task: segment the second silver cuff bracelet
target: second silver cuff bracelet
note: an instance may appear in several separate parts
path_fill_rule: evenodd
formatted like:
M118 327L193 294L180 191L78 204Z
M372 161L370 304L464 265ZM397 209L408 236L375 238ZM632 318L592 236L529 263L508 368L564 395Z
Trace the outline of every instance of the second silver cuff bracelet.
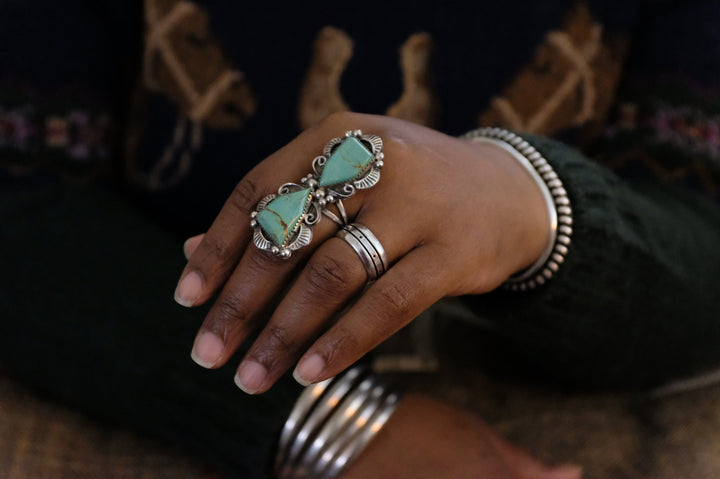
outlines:
M550 233L548 243L540 258L529 268L509 278L504 284L505 288L515 291L525 291L546 283L558 270L567 255L572 233L572 208L562 182L552 167L541 153L520 136L502 128L481 128L467 133L463 137L472 141L492 143L502 148L510 154L523 166L538 185L546 201L550 222Z
M307 387L299 397L281 432L276 456L275 471L278 479L335 479L354 458L359 455L368 443L384 425L392 414L400 399L400 394L379 378L358 365L338 376Z

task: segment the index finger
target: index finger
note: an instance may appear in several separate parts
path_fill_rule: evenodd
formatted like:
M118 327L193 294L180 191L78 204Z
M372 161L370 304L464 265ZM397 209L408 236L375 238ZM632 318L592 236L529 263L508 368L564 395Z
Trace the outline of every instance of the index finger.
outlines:
M207 301L227 280L250 242L253 232L249 225L251 213L260 199L269 194L274 193L281 184L300 178L308 171L310 165L305 159L311 156L317 147L310 134L305 132L252 169L236 186L225 203L217 217L190 257L182 273L174 296L176 302L187 307L200 305Z

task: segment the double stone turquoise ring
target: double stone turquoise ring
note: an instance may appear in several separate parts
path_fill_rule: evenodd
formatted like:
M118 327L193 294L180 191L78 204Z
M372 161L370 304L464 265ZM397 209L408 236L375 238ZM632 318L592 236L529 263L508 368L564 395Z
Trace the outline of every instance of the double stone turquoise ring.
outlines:
M370 134L366 135L359 130L345 132L345 136L334 138L327 143L321 156L317 156L312 163L313 172L300 180L300 184L292 183L283 184L278 190L278 195L271 194L261 200L251 215L251 226L254 231L254 243L259 249L270 252L285 259L290 258L293 252L309 244L312 239L312 226L318 222L323 214L339 222L336 216L327 210L329 205L336 204L343 217L343 222L347 221L341 200L353 196L357 190L370 188L379 181L384 158L382 141L379 136Z

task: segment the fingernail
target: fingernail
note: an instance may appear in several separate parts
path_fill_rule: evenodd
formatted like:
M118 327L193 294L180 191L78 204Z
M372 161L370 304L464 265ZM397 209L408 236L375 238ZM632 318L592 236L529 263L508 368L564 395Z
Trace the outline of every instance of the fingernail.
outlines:
M199 365L205 368L212 368L222 356L224 349L224 344L221 338L216 334L209 332L202 332L197 338L194 344L191 354L192 359Z
M183 252L186 259L189 259L192 254L197 247L200 239L204 235L200 234L189 238L184 242L183 247Z
M199 274L194 271L190 271L181 281L176 288L174 296L175 301L179 304L186 307L191 307L199 297L202 291L203 283Z
M267 373L266 369L260 364L254 361L246 360L248 361L243 361L239 367L234 379L236 384L240 389L249 394L255 394L264 384Z
M293 376L298 383L304 386L307 386L313 383L317 377L321 374L325 367L324 360L317 354L312 354L312 355L300 361L293 373Z

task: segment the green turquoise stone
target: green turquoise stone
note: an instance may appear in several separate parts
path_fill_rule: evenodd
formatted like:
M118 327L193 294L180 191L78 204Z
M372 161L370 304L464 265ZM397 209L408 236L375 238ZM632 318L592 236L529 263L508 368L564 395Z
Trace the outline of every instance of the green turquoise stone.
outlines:
M274 243L279 246L283 246L296 227L298 222L302 220L311 197L309 188L284 195L278 196L267 204L264 209L258 212L256 219L261 228Z
M348 137L337 147L328 159L324 167L318 184L323 187L327 186L346 183L359 177L368 167L373 160L374 156L360 141L353 137Z

